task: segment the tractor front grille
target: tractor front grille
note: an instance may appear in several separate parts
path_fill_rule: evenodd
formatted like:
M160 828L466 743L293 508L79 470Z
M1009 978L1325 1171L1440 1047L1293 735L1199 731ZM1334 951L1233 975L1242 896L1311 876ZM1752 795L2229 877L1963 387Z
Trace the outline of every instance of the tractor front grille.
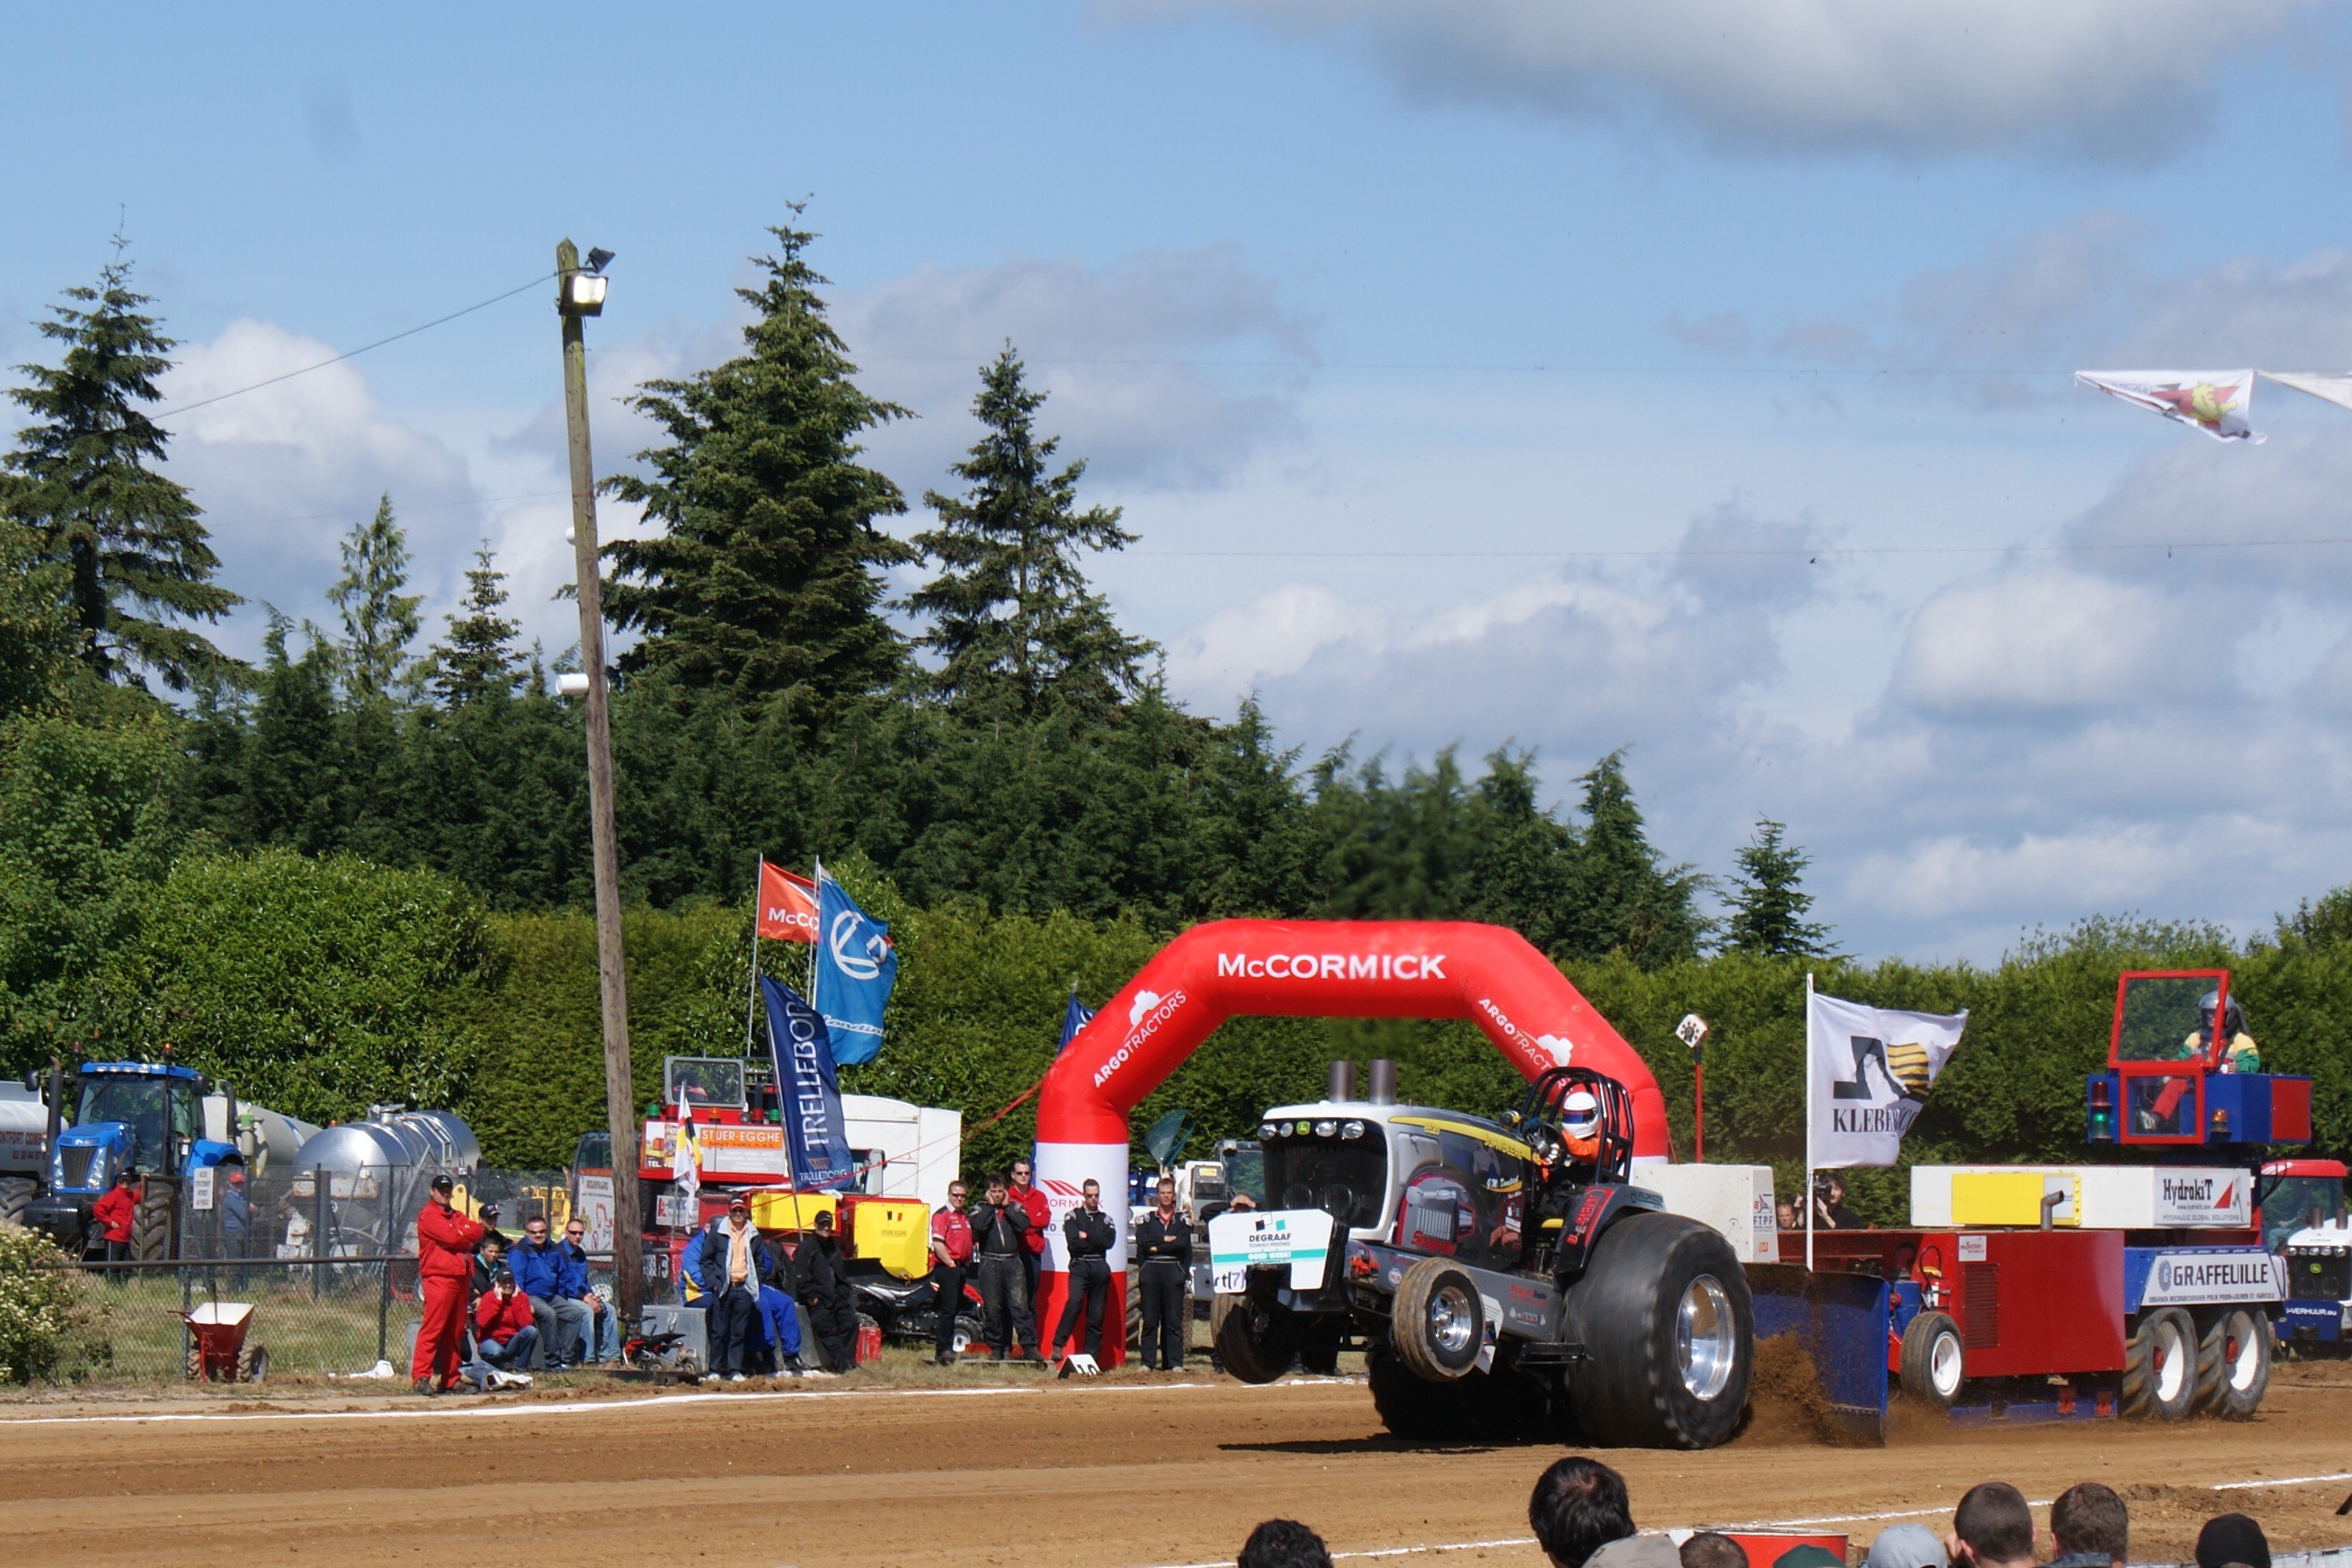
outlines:
M60 1187L68 1191L83 1191L89 1187L92 1164L100 1151L96 1145L68 1145L58 1149Z
M2292 1299L2340 1301L2352 1297L2352 1256L2343 1253L2326 1254L2293 1253L2288 1259L2289 1294Z

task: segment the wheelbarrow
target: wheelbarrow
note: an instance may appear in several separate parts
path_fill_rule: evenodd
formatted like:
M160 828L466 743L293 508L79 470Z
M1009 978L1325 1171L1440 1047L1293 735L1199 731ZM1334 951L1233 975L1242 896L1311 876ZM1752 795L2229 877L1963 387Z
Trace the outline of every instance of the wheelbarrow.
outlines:
M266 1347L246 1343L253 1309L248 1302L208 1302L188 1310L173 1310L187 1325L192 1337L186 1358L186 1374L191 1380L207 1382L261 1382L266 1376L268 1362Z

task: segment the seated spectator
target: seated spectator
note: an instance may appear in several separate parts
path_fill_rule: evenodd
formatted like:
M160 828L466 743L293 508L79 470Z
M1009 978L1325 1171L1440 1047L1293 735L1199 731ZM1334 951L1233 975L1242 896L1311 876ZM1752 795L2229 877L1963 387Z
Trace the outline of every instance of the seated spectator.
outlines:
M1580 1455L1555 1461L1538 1479L1528 1506L1530 1528L1554 1568L1581 1568L1601 1546L1635 1534L1624 1479L1610 1467Z
M604 1365L619 1359L619 1337L615 1316L609 1303L586 1284L589 1257L585 1247L585 1225L576 1216L566 1221L562 1246L582 1289L578 1298L588 1314L583 1340L583 1362Z
M2034 1533L2030 1509L2021 1492L2007 1483L1992 1481L1978 1484L1964 1495L1955 1511L1953 1530L1945 1543L1952 1568L2034 1568Z
M1864 1568L1948 1568L1946 1552L1931 1530L1921 1524L1907 1522L1893 1525L1880 1531L1874 1541L1866 1557Z
M494 1235L488 1235L478 1245L471 1270L469 1306L490 1291L495 1275L504 1268L504 1245L502 1240Z
M521 1291L530 1299L539 1329L539 1349L544 1364L558 1369L579 1360L581 1341L587 1325L588 1312L572 1285L572 1260L551 1237L546 1217L535 1214L525 1222L523 1239L509 1251L508 1261ZM584 1269L578 1287L584 1289Z
M2209 1520L2199 1533L2195 1553L2198 1568L2229 1568L2234 1564L2249 1568L2271 1568L2272 1559L2266 1538L2260 1525L2245 1514L2229 1513Z
M1735 1541L1718 1531L1705 1531L1693 1533L1682 1545L1677 1554L1681 1568L1748 1568L1746 1552ZM1937 1568L1943 1568L1940 1556Z
M493 1277L492 1287L476 1304L473 1316L478 1361L496 1372L513 1372L529 1366L539 1342L530 1299L518 1289L512 1272L501 1267Z
M2125 1504L2113 1489L2097 1482L2083 1482L2062 1493L2053 1504L2049 1521L2058 1554L2050 1568L2123 1568L2127 1561L2128 1517Z
M1297 1521L1278 1519L1263 1521L1253 1530L1237 1558L1237 1568L1332 1568L1332 1562L1324 1542L1316 1532Z
M1775 1209L1777 1229L1783 1231L1802 1230L1802 1221L1794 1201L1787 1198L1776 1199Z

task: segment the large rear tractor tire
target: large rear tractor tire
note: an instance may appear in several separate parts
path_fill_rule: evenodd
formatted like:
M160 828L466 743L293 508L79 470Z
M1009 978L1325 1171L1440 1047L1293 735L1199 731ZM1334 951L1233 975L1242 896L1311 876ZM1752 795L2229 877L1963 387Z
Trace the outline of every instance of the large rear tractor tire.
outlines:
M1368 1350L1366 1359L1368 1380L1377 1415L1391 1436L1411 1442L1459 1442L1470 1437L1472 1424L1461 1387L1456 1384L1427 1382L1407 1368L1393 1351L1377 1343Z
M37 1191L37 1184L33 1178L21 1176L0 1177L0 1222L22 1226L26 1209Z
M1587 1352L1570 1388L1576 1422L1593 1441L1605 1445L1696 1449L1715 1447L1737 1434L1747 1402L1754 1366L1753 1313L1746 1276L1727 1240L1695 1219L1654 1211L1638 1211L1616 1221L1595 1242L1585 1273L1567 1294L1565 1336Z
M2192 1410L2197 1385L2198 1337L2189 1313L2179 1308L2162 1308L2141 1315L2126 1349L2126 1362L2120 1384L2119 1411L2125 1415L2170 1421L2185 1419Z
M141 1194L134 1212L131 1256L136 1261L152 1263L170 1260L180 1188L178 1182L149 1175L142 1184Z
M1956 1322L1942 1311L1919 1312L1906 1326L1901 1339L1899 1383L1904 1395L1936 1412L1948 1411L1956 1400L1963 1383L1964 1352Z
M1450 1383L1462 1378L1475 1367L1485 1342L1485 1306L1474 1279L1446 1257L1426 1257L1408 1266L1398 1284L1391 1301L1391 1339L1402 1367L1428 1383Z
M1301 1335L1297 1353L1300 1369L1312 1375L1330 1376L1337 1374L1344 1329L1344 1320L1330 1318L1312 1322Z
M2194 1408L2199 1412L2232 1419L2249 1419L2257 1411L2267 1387L2274 1333L2267 1318L2242 1306L2221 1309L2206 1326L2199 1342Z
M1288 1372L1299 1347L1297 1325L1277 1309L1243 1295L1221 1294L1214 1298L1212 1309L1212 1337L1220 1361L1226 1372L1245 1384L1263 1384L1274 1382Z

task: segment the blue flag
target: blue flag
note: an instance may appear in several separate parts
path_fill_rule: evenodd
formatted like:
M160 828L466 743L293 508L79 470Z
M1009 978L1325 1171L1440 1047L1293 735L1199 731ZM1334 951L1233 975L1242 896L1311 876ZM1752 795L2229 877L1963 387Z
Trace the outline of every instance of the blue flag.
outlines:
M1095 1010L1085 1007L1080 1002L1074 985L1066 1004L1059 1039L1056 1047L1057 1057L1095 1016Z
M792 1180L795 1190L811 1191L843 1188L856 1181L855 1160L846 1142L846 1128L826 1023L811 1006L780 981L763 976L761 982L776 1078L780 1091Z
M884 1007L894 982L897 960L886 924L869 918L819 866L818 874L820 938L816 954L815 1005L830 1031L836 1063L845 1066L863 1064L874 1058L881 1042Z

